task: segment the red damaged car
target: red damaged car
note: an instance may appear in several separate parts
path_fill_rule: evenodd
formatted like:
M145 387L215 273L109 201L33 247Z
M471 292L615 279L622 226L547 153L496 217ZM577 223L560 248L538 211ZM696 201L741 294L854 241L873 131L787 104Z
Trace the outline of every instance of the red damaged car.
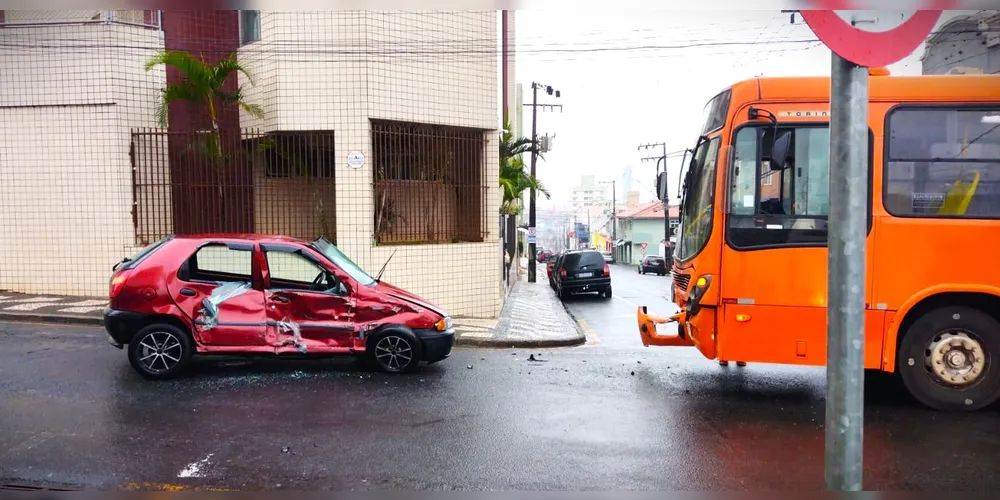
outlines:
M126 348L131 365L144 377L156 379L179 375L194 355L215 354L240 355L355 355L388 373L410 372L422 362L434 363L450 356L455 334L449 315L414 295L370 276L324 237L311 242L284 237L252 235L169 236L116 265L110 283L110 302L104 313L104 324L113 347Z

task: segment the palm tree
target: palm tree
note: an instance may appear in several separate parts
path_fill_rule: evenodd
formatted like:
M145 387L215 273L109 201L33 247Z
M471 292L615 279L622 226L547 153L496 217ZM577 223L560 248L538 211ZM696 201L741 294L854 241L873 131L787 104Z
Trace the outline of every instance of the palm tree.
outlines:
M533 189L549 198L550 194L538 179L530 174L521 158L522 154L536 151L537 156L542 157L541 153L537 151L538 142L527 138L514 138L509 122L505 122L499 146L499 182L503 190L503 201L500 213L511 215L515 215L523 211L522 194L527 190Z
M146 62L145 70L149 71L159 65L171 66L179 70L185 79L181 82L167 85L161 92L161 97L157 110L157 118L161 127L167 127L169 103L180 100L186 101L194 105L203 105L209 116L212 126L211 143L208 148L218 160L222 155L219 119L220 106L236 105L255 118L263 115L260 106L246 102L241 87L234 91L227 91L223 89L228 78L235 73L243 73L254 86L253 76L237 61L235 52L214 65L210 65L187 52L179 51L162 51Z

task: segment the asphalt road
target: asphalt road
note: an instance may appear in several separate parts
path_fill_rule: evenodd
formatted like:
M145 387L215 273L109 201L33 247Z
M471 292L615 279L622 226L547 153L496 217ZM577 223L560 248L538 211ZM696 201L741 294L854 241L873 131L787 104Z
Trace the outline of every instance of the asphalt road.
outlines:
M407 377L357 371L350 362L204 360L189 377L169 382L147 383L132 372L124 353L106 344L101 329L0 323L0 482L81 488L365 489L462 490L701 489L823 489L823 370L757 365L722 368L690 350L642 348L635 333L634 303L662 304L669 277L639 276L616 267L613 274L616 299L577 299L568 306L592 333L596 342L576 348L532 351L459 349L451 359ZM865 433L866 489L996 490L1000 485L1000 411L955 416L922 409L889 384L870 384Z

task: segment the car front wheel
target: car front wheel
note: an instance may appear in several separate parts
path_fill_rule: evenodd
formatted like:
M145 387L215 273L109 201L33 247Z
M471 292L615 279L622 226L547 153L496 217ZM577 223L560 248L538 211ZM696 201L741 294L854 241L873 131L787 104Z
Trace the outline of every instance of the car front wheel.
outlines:
M374 335L369 341L367 352L369 361L380 370L387 373L405 373L410 372L417 368L422 357L422 345L416 336L406 331L398 330L392 330Z
M155 324L143 328L133 336L128 347L128 356L131 365L139 374L148 379L166 379L182 374L193 354L193 345L188 334L176 326L168 324Z

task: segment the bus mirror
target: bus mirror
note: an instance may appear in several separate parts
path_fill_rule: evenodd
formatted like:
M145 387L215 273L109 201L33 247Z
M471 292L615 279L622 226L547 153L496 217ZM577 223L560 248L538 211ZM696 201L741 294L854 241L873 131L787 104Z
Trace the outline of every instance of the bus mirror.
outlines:
M782 170L785 166L788 160L788 155L790 146L790 142L792 135L791 131L786 131L783 133L779 134L772 145L770 158L765 159L769 161L771 170Z
M660 201L668 201L669 197L668 182L668 176L666 171L664 171L659 173L656 180L657 196Z

